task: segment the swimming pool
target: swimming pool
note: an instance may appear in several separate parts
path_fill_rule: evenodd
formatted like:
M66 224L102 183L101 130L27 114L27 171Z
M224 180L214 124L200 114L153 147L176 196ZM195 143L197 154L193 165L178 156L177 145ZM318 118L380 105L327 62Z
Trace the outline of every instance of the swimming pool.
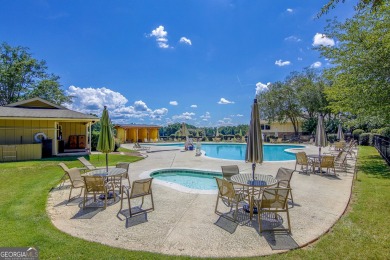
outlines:
M201 148L205 153L206 156L216 158L234 160L245 160L246 144L231 144L209 143L202 143ZM264 144L263 149L264 161L276 161L295 160L295 154L284 150L289 149L305 148L301 145L272 145ZM184 147L184 143L177 143L173 144L157 144L160 146L173 146Z
M217 185L214 177L222 178L222 172L217 172L200 170L190 169L161 169L153 171L148 175L154 178L155 182L157 180L159 183L181 191L201 193L215 193L217 189Z

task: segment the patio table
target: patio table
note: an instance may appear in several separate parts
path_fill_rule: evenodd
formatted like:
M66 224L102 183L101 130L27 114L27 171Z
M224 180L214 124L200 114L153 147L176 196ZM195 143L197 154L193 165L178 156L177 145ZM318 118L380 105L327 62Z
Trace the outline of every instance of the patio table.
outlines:
M254 174L254 180L253 178L253 174L238 174L232 176L231 179L232 182L248 187L249 195L249 207L250 219L252 219L253 213L257 214L256 213L254 209L254 204L255 188L257 188L261 190L267 187L273 186L277 184L278 181L272 176L270 175L258 174Z

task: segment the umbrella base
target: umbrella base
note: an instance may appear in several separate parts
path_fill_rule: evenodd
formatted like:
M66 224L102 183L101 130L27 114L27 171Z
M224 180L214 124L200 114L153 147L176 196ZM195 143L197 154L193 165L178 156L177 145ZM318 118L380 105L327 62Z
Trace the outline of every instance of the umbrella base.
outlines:
M243 210L248 213L250 213L250 208L249 204L245 204L243 207ZM253 207L253 214L258 214L258 210L257 207Z
M114 196L113 192L109 192L108 195L107 199L113 199L114 197ZM99 194L99 199L104 200L105 200L105 194L101 194L100 196Z

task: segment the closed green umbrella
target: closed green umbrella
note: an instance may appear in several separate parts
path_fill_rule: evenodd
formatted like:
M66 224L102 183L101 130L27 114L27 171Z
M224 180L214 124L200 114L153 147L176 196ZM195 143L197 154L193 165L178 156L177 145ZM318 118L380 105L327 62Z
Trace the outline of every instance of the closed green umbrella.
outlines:
M263 147L261 130L260 123L259 109L258 106L257 99L254 99L254 103L252 107L248 138L247 141L247 146L245 158L245 162L252 162L253 181L254 179L254 175L255 171L256 163L263 163Z
M101 128L100 130L99 137L97 145L97 150L106 154L106 169L108 172L108 153L114 151L115 145L114 138L110 124L110 121L108 111L106 106L104 106L104 108L101 119L100 120Z
M339 141L343 141L344 140L344 136L341 124L340 122L338 126L337 138Z
M315 146L319 147L319 156L321 156L321 147L323 147L327 146L327 140L324 126L323 117L324 116L320 115L318 117L318 121L317 125L315 142Z

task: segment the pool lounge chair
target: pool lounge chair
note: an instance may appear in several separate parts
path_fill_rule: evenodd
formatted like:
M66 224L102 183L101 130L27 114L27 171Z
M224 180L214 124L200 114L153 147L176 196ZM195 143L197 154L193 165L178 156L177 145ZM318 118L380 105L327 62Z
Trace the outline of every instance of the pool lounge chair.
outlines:
M101 167L97 167L92 164L86 159L84 157L81 157L77 158L83 165L86 168L80 168L81 170L88 171L99 169L103 169L107 167L103 166Z
M137 151L144 150L150 150L150 147L146 146L142 146L137 142L135 143L134 144L133 149Z

